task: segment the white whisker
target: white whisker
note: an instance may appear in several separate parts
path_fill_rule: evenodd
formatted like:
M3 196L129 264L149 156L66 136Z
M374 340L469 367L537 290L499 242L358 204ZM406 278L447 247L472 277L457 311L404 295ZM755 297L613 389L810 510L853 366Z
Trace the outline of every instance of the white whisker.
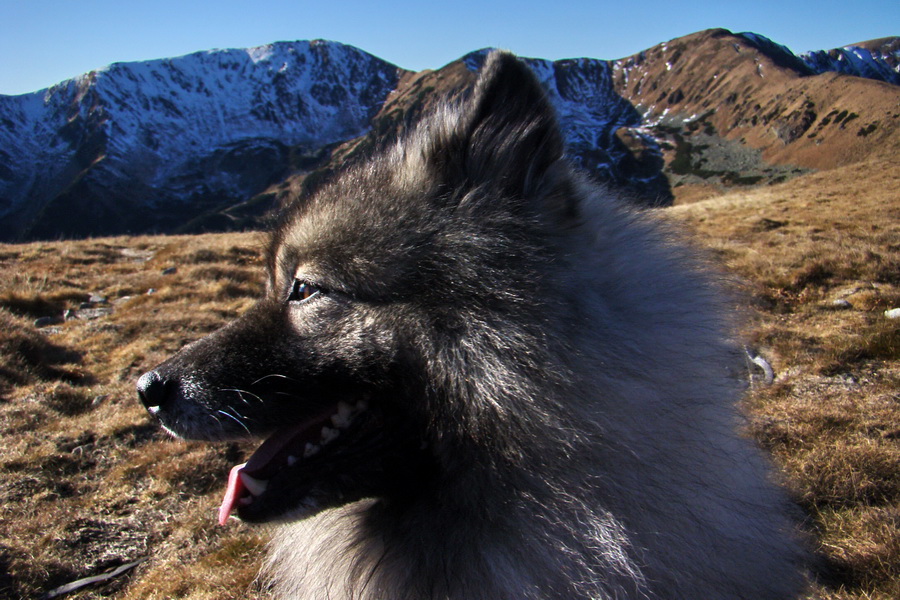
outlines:
M262 377L252 383L251 385L255 385L269 378L280 378L292 381L296 381L296 380L287 376L279 374L270 374Z
M258 401L258 402L263 403L263 399L259 396L249 391L236 388L220 388L219 391L222 392L234 392L238 394L242 401L246 404L250 404L244 396L246 394L252 397Z
M234 415L222 410L216 411L221 414L230 418L236 422L249 434L251 434L250 430L242 420Z

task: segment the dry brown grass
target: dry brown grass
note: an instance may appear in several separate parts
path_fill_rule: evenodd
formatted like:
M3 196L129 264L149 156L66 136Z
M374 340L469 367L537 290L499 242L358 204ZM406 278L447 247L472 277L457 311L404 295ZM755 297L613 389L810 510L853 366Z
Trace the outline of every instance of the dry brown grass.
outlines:
M150 420L133 396L134 379L183 345L207 333L246 309L261 290L260 235L221 234L190 237L144 237L0 246L0 560L0 598L33 598L57 586L146 556L148 560L122 577L72 593L69 598L199 599L259 598L254 582L266 533L236 524L217 528L214 514L228 470L248 449L236 444L190 444L168 440ZM754 387L746 402L753 435L771 452L808 517L807 525L831 575L816 586L816 595L831 600L900 598L900 360L897 322L885 320L883 310L900 305L900 181L889 163L872 164L799 178L787 184L668 209L667 214L687 223L739 279L753 307L746 333L752 345L771 362L777 374L774 385ZM94 292L107 298L113 314L35 330L33 319L77 308ZM853 308L835 309L830 303L845 298Z
M772 386L753 388L746 402L753 434L782 468L792 492L808 516L808 525L827 574L816 587L816 595L831 600L900 598L900 320L887 320L883 311L900 306L900 177L892 161L882 161L806 176L790 183L673 208L667 213L687 222L743 283L754 308L746 337L772 364L778 376ZM834 305L841 299L850 304Z
M0 246L0 467L0 598L33 598L55 587L143 557L151 558L126 576L70 594L74 598L252 598L252 582L258 569L260 533L236 527L215 528L214 512L225 472L242 453L240 446L175 443L160 432L134 400L134 378L188 342L213 330L242 312L261 291L258 264L262 238L254 233L221 236L120 238L74 242ZM94 293L105 297L113 313L96 319L79 318L38 331L32 323L38 317L61 315L66 309L77 310ZM172 266L177 272L163 275Z

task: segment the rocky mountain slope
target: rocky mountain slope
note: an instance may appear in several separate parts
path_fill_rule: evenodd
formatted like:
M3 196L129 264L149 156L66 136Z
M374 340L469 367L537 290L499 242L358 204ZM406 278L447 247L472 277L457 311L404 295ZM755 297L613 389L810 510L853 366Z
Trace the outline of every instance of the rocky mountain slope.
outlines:
M849 46L825 51L818 51L805 53L799 56L814 72L819 73L831 71L878 80L900 85L900 38L893 37L877 39Z
M828 169L881 156L895 156L900 146L900 88L884 81L852 76L830 70L817 71L786 48L755 34L733 34L724 30L709 30L665 43L617 63L616 89L641 113L644 125L631 136L651 137L664 152L667 176L679 201L708 196L729 187L777 182L808 170ZM871 63L887 69L888 62L873 58Z
M245 202L288 173L291 163L303 164L303 155L364 133L388 94L396 87L401 69L355 48L331 42L295 42L241 50L210 51L168 60L115 64L36 93L0 99L0 239L49 237L173 229L200 215Z
M252 49L203 52L173 59L113 65L32 94L0 97L0 241L124 233L219 230L250 226L343 163L366 152L403 128L438 98L461 89L470 81L487 51L475 52L438 70L411 73L350 46L318 41L275 44ZM729 187L777 182L811 169L831 168L898 150L900 38L877 40L848 48L799 56L761 36L712 30L673 40L622 60L606 61L586 58L557 61L528 59L557 108L573 161L595 178L624 188L636 202L653 205L701 198Z

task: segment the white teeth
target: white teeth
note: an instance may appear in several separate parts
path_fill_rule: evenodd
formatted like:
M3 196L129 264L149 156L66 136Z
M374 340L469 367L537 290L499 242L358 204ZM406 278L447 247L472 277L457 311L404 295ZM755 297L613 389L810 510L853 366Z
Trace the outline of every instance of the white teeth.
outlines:
M342 401L338 403L338 412L331 417L331 421L337 428L345 428L349 426L354 415L354 409L348 404Z
M255 496L258 496L264 493L267 488L268 482L267 480L259 480L252 477L241 471L240 477L244 485L248 491Z
M312 444L311 443L307 443L304 450L304 458L312 456L319 452L320 447Z
M339 435L339 430L326 427L323 427L321 431L321 443L326 444L336 439Z
M368 401L360 400L353 405L343 401L337 403L337 411L329 420L334 427L323 426L321 430L320 445L306 443L303 454L303 458L307 458L316 454L321 450L321 446L329 443L339 437L341 430L349 426L356 415L368 408ZM240 476L245 488L254 496L259 496L267 490L268 480L259 480L242 472ZM286 457L286 465L291 468L301 459L294 455L290 455ZM252 497L245 497L238 500L245 505L252 502Z

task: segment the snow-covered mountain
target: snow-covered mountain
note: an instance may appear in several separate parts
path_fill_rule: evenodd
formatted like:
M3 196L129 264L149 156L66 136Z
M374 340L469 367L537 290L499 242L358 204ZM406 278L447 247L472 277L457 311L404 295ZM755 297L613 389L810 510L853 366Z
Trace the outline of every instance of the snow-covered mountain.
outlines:
M356 48L332 42L314 41L276 44L243 50L215 50L172 59L114 64L32 94L0 97L0 239L171 229L211 208L252 198L287 171L300 154L364 134L389 93L396 87L402 70Z
M804 53L799 56L815 73L835 72L888 82L900 86L900 37L880 39L826 51L824 50Z
M805 68L812 74L820 74L834 72L900 85L900 38L885 38L829 50L808 51L795 56L788 48L756 33L745 32L740 35L773 57L778 56L785 63L801 71Z
M32 94L0 97L0 241L142 232L232 228L259 217L278 203L279 190L295 193L297 181L332 168L353 151L372 146L372 138L400 130L434 95L453 91L469 82L487 51L475 52L439 70L414 74L355 48L331 41L278 43L244 50L214 50L166 60L115 64ZM557 61L528 59L557 108L572 159L598 179L631 188L631 195L644 203L667 203L673 196L663 168L670 162L659 127L673 128L670 111L686 111L678 127L696 124L710 109L699 100L717 57L690 58L715 40L721 60L757 60L756 72L762 78L760 56L798 76L837 71L898 83L897 38L871 46L797 56L762 36L715 31L682 38L619 61L580 59ZM739 51L743 43L756 49L756 58L745 52L738 57L721 55L725 37ZM678 65L695 64L696 73ZM659 89L670 80L674 89Z

